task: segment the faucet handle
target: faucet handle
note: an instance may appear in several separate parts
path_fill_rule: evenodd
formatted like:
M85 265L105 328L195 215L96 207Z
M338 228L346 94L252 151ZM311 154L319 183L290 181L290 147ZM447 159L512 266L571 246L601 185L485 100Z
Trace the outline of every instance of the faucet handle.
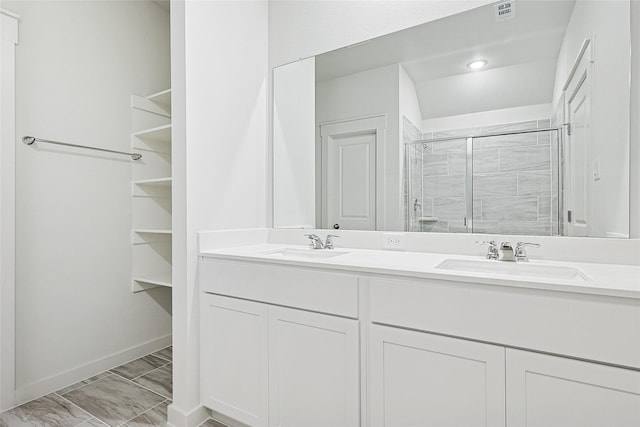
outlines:
M490 240L492 241L476 241L474 242L478 245L488 245L488 250L486 255L486 259L493 260L497 260L499 255L496 241Z
M517 242L516 247L516 248L521 247L534 247L538 248L541 247L541 244L536 243L522 242Z
M525 247L534 247L538 248L541 247L541 244L525 242L517 242L514 252L514 254L516 261L523 262L528 262L528 257L526 252Z
M341 236L329 234L326 237L326 238L324 246L325 249L334 249L333 238L338 238Z

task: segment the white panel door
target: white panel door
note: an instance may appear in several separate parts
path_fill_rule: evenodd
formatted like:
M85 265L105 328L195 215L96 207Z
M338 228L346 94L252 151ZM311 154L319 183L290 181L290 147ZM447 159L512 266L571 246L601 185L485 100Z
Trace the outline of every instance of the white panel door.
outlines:
M496 346L383 326L373 325L370 329L370 350L369 379L370 389L369 412L372 426L399 427L458 427L505 426L504 348Z
M386 116L374 116L320 125L322 163L321 168L321 223L323 228L367 230L384 229L388 217L387 208L393 209L385 204L385 160L383 154L385 150Z
M507 422L510 427L530 426L549 427L640 427L640 372L580 361L523 351L507 349Z
M327 180L328 191L331 196L328 200L328 223L330 228L336 228L356 230L375 230L376 224L376 185L375 181L376 165L376 133L371 133L351 135L333 135L329 137L328 150L328 156L329 162L327 166L328 173Z
M203 293L201 307L201 401L207 407L251 426L268 426L268 305Z
M359 425L359 354L358 321L308 312L277 307L269 307L269 418L271 427L337 427L341 426L355 427Z
M591 125L591 66L587 50L578 62L578 66L575 73L567 83L566 96L567 103L566 110L569 127L567 134L566 155L568 159L564 162L567 167L566 175L565 202L567 207L566 218L567 231L569 236L588 236L590 231L591 201Z

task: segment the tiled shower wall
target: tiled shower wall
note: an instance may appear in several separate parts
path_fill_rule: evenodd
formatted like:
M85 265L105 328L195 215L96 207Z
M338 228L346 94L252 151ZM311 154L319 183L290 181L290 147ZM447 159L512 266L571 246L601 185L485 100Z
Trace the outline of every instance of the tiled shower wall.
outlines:
M473 148L473 233L547 235L558 234L557 194L558 184L557 165L552 167L557 155L556 133L547 131L515 135L475 138ZM468 232L464 222L466 210L465 178L466 170L466 141L462 138L457 140L415 144L408 146L407 161L411 160L410 168L411 182L407 186L413 200L418 199L419 210L413 209L414 203L406 206L407 231L453 232ZM424 134L422 139L476 135L550 127L548 119L511 124ZM422 165L416 160L422 153Z

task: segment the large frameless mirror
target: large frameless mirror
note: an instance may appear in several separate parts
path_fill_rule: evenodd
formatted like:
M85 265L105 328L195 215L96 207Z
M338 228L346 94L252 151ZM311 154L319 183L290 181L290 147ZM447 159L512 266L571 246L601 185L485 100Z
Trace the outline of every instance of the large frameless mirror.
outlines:
M630 1L534 1L499 2L274 69L274 227L307 227L345 229L607 237L629 237Z

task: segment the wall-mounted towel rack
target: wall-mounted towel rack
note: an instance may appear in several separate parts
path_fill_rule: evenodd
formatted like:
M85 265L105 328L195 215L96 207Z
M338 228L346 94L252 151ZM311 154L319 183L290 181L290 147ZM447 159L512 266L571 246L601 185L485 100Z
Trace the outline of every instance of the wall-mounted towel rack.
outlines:
M82 148L99 151L119 154L123 154L129 156L134 160L138 160L142 158L142 154L136 153L130 153L95 147L80 145L61 142L43 139L37 138L30 136L23 136L22 141L27 145L32 145L35 141L41 142L72 147Z

